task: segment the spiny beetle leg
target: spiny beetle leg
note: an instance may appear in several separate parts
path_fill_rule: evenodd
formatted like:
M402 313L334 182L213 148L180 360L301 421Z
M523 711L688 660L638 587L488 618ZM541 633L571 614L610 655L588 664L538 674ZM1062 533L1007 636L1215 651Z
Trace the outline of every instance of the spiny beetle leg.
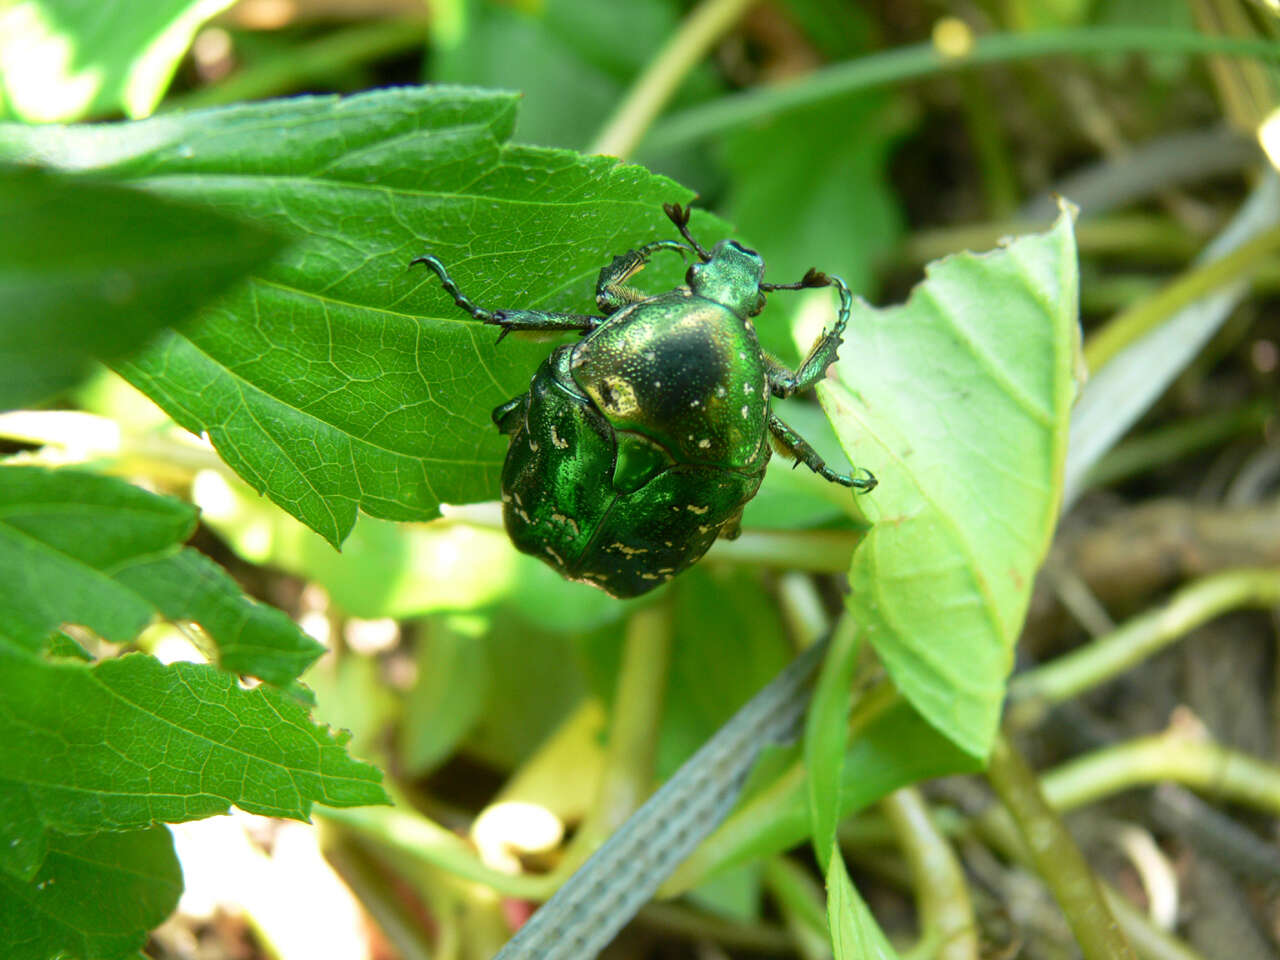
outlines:
M797 371L793 372L774 361L769 362L769 375L772 393L776 396L786 398L799 391L811 388L823 378L828 367L837 359L839 346L851 312L852 296L847 286L840 277L826 275L812 268L802 280L794 284L780 285L761 285L761 290L802 289L807 287L836 286L840 296L840 306L836 322L829 328L825 329L813 345Z
M596 304L608 316L627 304L647 299L650 295L626 286L625 282L646 266L652 253L661 250L670 250L680 252L682 256L691 250L687 246L676 241L658 240L615 257L612 262L600 271L596 289Z
M771 433L782 449L794 459L793 467L802 462L813 471L827 480L866 493L874 488L878 481L870 472L864 469L859 470L860 476L854 477L831 470L817 452L792 428L770 412L768 424Z
M410 265L423 264L437 274L445 291L452 297L457 305L476 319L488 324L501 327L498 343L511 331L538 331L571 330L587 332L599 325L601 319L593 316L530 310L507 310L491 311L477 305L464 295L450 276L441 261L433 255L424 255L411 261Z

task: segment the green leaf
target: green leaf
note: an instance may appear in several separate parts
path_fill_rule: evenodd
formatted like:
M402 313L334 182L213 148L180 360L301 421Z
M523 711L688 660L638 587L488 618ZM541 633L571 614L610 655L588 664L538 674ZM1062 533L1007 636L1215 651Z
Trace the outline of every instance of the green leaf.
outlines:
M206 432L222 457L253 486L336 545L347 536L358 510L389 520L424 520L437 516L440 503L496 499L507 441L492 426L490 410L523 390L550 347L515 335L496 346L496 332L462 313L430 272L408 262L429 250L445 261L462 290L484 306L592 311L595 278L611 255L674 232L661 210L662 202L687 200L691 194L671 181L609 159L504 144L514 123L515 95L445 87L384 90L349 99L304 98L179 115L92 130L0 127L0 157L24 152L52 165L94 169L171 197L201 199L296 241L289 251L179 334L169 334L121 371L187 429ZM678 257L656 260L639 282L646 289L670 289L683 273ZM724 235L723 227L704 215L694 225L707 244Z
M0 807L7 815L0 823L0 867L27 879L43 862L49 830L73 834L110 830L135 830L162 822L181 822L226 812L232 804L252 813L306 819L314 802L342 807L387 802L378 770L348 757L341 738L310 722L303 707L287 694L265 685L247 691L231 675L205 664L176 663L166 667L150 656L135 654L90 665L46 662L0 639Z
M71 836L51 834L48 854L38 872L26 883L0 870L0 943L5 944L7 960L45 960L69 955L86 960L111 960L137 954L145 941L146 931L160 924L176 907L182 890L182 876L169 831L161 826L142 831Z
M101 0L88 4L72 0L13 0L0 15L0 61L6 65L0 77L4 98L20 118L32 122L71 121L120 109L133 117L148 115L159 101L199 26L233 4L234 0L153 0L140 4L124 0Z
M831 936L835 960L898 960L898 955L889 942L850 879L838 849L831 858L826 874L828 897L828 925Z
M184 503L151 494L115 478L67 470L50 471L32 467L0 467L0 575L13 588L0 593L0 622L9 636L34 653L62 623L81 623L114 643L132 641L153 616L199 623L216 644L222 667L287 687L324 650L282 612L250 599L221 568L193 549L179 546L194 529L197 511Z
M848 716L852 699L850 687L856 664L860 637L856 626L849 617L844 617L836 630L819 676L806 721L804 748L808 802L812 833L812 843L820 865L825 872L830 866L831 851L836 849L836 830L842 815L841 783L848 730Z
M41 401L74 384L86 372L92 359L115 360L143 346L163 325L174 325L278 251L282 242L267 231L215 214L200 205L176 202L118 186L52 175L41 170L0 167L0 411Z
M985 255L959 254L935 263L904 306L880 310L856 304L833 381L819 387L820 397L853 464L870 469L881 483L857 503L873 525L852 559L848 607L906 698L942 733L975 757L986 756L995 733L1015 641L1021 629L1032 585L1057 519L1070 406L1073 399L1073 352L1077 339L1077 268L1071 217L1064 213L1049 233L1012 240L1007 247Z

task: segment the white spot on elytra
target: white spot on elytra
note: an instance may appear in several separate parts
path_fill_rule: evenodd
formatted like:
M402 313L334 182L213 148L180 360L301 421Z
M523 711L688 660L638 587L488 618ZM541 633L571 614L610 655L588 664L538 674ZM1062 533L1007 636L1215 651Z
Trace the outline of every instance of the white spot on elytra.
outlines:
M696 515L703 515L707 513L710 507L706 506L701 506L690 504L685 508Z
M699 449L708 449L711 445L711 441L706 438L702 438L698 443Z
M741 416L745 419L749 417L749 406L745 404L741 407Z
M567 449L569 446L569 442L561 438L560 437L554 425L550 429L551 440L554 446L558 449Z

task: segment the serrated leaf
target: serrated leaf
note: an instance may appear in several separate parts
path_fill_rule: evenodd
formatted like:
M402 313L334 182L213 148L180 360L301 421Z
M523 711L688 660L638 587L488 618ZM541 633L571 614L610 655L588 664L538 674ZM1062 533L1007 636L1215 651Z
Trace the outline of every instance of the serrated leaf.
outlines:
M831 936L835 960L898 960L898 955L885 936L851 881L838 850L835 850L826 873L828 896L828 925Z
M1071 219L1064 213L1049 233L1012 240L1007 247L985 255L959 254L935 263L905 305L880 311L858 303L849 323L835 379L820 386L820 396L853 463L875 473L881 484L858 502L873 526L851 562L849 608L906 698L935 727L974 757L986 756L995 733L1015 643L1023 621L1033 581L1056 523L1073 383L1073 350L1077 340L1077 267Z
M199 26L232 4L235 0L150 0L142 5L125 0L98 0L90 5L71 0L13 0L0 14L0 59L5 65L0 81L7 102L19 117L32 122L70 121L119 109L131 116L145 116L156 106Z
M358 510L393 521L436 517L440 503L495 499L506 442L489 420L492 407L523 391L549 346L510 336L497 347L495 331L462 313L427 269L408 269L409 260L430 250L448 265L461 289L482 306L590 311L596 275L612 254L674 232L660 205L691 196L674 182L606 158L504 144L514 123L515 95L437 86L379 91L351 98L301 98L90 129L0 128L0 157L24 153L56 166L95 170L171 197L198 198L296 241L287 254L209 310L183 334L171 334L121 371L187 429L207 433L222 457L249 483L335 544L346 538ZM684 264L672 256L656 260L639 282L643 289L666 290L678 284ZM700 217L694 226L709 244L725 233L710 217Z
M56 176L40 170L0 167L0 411L42 401L73 384L86 372L92 359L115 360L143 346L162 326L175 324L279 250L282 242L267 231L220 216L198 205L184 204L118 186Z
M27 878L42 862L49 830L78 835L103 830L135 830L163 822L179 822L227 812L231 804L257 814L306 819L314 802L341 807L388 802L377 769L348 757L341 738L309 721L305 709L287 694L265 685L247 691L231 675L206 664L177 663L167 666L146 655L134 654L92 665L46 662L0 639L0 806L11 816L0 822L0 867Z
M0 938L7 960L46 960L69 955L84 960L107 960L138 955L148 930L158 925L175 909L182 890L182 875L169 831L161 826L143 831L72 836L52 834L48 854L36 875L26 883L0 870Z
M195 550L179 546L195 527L196 511L187 504L151 494L115 478L68 470L51 471L32 467L0 467L0 575L12 588L0 593L0 621L8 635L31 651L39 651L52 632L64 623L79 623L115 642L129 642L157 614L174 621L197 621L216 644L222 667L287 687L324 650L282 612L250 599L221 568Z

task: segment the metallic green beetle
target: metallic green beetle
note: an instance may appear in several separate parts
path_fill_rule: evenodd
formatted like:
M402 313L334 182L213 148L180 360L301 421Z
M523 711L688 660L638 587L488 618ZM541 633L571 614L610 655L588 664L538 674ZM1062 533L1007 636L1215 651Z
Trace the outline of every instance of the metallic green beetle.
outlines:
M743 507L757 492L771 453L770 434L781 449L831 482L868 492L877 482L868 471L854 477L832 471L809 444L771 412L769 400L814 386L835 359L852 303L845 282L812 269L795 284L765 284L762 256L728 239L707 251L688 232L689 209L669 203L663 208L689 245L660 239L617 257L599 273L595 299L604 317L525 310L486 310L466 298L434 255L414 259L432 269L459 307L478 320L500 327L499 341L510 331L578 330L587 335L555 350L533 375L529 391L495 408L492 419L511 440L501 479L505 526L516 547L547 562L565 577L590 583L619 598L639 596L670 579L700 559L717 537L737 537ZM751 319L765 307L765 292L831 286L838 288L841 306L836 322L820 336L797 371L787 369L761 351ZM650 297L625 285L661 249L697 254L683 287Z

